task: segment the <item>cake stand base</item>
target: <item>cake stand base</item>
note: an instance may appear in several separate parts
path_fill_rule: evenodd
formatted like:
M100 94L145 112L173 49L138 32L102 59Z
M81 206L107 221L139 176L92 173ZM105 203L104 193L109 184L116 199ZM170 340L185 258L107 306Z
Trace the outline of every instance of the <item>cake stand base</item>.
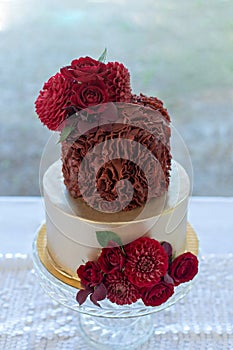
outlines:
M95 317L83 314L79 314L79 324L82 336L93 348L105 350L118 350L135 349L147 341L147 340L151 335L153 331L153 320L152 315L150 315L134 318L122 319L118 319Z

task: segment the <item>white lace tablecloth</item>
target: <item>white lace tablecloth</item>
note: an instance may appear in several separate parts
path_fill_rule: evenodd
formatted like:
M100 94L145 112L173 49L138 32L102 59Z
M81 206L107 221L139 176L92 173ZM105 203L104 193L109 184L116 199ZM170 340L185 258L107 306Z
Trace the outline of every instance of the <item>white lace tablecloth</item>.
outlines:
M77 320L78 313L60 305L47 296L41 288L33 270L31 258L27 255L1 254L0 259L0 349L29 350L70 350L76 349L89 350L90 346L81 338ZM199 278L189 294L176 304L169 308L153 315L155 326L153 336L139 349L144 350L154 349L167 350L233 350L233 254L218 255L210 254L205 256L200 269Z

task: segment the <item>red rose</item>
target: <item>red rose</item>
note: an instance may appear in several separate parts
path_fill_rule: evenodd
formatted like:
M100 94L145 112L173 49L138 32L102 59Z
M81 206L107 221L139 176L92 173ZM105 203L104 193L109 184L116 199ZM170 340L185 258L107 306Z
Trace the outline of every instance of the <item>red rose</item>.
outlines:
M73 90L74 94L71 99L71 103L76 107L79 109L84 109L90 106L98 105L102 103L108 102L108 95L105 84L101 81L100 80L96 80L94 81L90 81L86 83L76 84L74 85Z
M143 301L146 306L156 306L160 305L165 302L171 297L174 292L174 288L172 284L169 284L165 282L162 281L157 284L149 288L145 288L145 287L141 289L141 297Z
M127 258L125 266L125 273L129 279L131 283L139 287L150 287L154 285L159 282L161 278L166 274L168 267L168 257L164 249L157 240L147 237L142 237L124 246Z
M109 97L109 101L116 102L130 102L131 98L130 75L128 70L122 63L114 62L110 62L105 64L94 59L89 57L81 57L81 58L73 60L70 66L63 67L60 71L62 75L66 78L77 81L77 82L86 83L97 79L103 81L106 85Z
M174 259L174 260L171 265L169 274L172 278L173 279L176 286L180 284L181 283L187 282L193 279L196 274L197 274L198 270L198 261L197 257L193 254L189 252L187 252L183 254Z
M44 84L43 88L40 92L38 97L35 102L36 112L43 124L44 124L51 130L60 130L64 121L68 115L66 107L70 105L70 98L72 94L72 84L69 80L68 82L59 72L53 76Z
M119 271L116 271L115 273L107 275L104 283L107 289L107 297L110 301L119 305L130 304L135 302L140 298L140 294L138 289L136 286L132 285L128 279L125 275L125 274Z
M81 57L81 58L73 60L70 66L68 66L61 68L61 72L64 77L71 79L73 79L79 82L86 82L97 78L102 79L100 73L104 70L106 66L105 64L94 59L89 57Z
M84 265L80 265L78 269L77 268L77 273L81 281L81 284L86 287L93 287L98 285L102 282L103 278L103 275L101 271L100 267L98 263L94 261L89 261Z
M125 257L121 248L119 247L114 247L112 248L103 248L101 254L98 259L98 262L102 271L105 273L109 274L113 273L118 270L122 270L125 261Z

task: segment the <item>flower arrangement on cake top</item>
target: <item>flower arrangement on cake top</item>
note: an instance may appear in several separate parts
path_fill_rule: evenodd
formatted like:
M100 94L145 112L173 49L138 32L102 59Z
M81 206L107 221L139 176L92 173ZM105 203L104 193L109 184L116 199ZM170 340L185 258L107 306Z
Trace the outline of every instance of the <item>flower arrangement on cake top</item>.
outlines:
M106 64L102 62L105 59L106 49L98 60L88 57L82 57L71 62L71 65L61 68L60 72L51 77L44 85L35 103L37 113L41 121L51 130L61 130L64 126L64 121L76 112L89 107L109 102L131 102L131 97L130 76L128 70L123 64L116 62L110 62Z

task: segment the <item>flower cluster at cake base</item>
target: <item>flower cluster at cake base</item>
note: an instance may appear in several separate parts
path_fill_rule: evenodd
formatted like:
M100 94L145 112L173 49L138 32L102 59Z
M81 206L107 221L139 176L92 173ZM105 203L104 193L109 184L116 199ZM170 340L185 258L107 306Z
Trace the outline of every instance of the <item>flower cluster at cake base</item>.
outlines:
M190 252L186 252L174 258L171 244L167 242L161 242L149 237L141 237L123 246L122 243L115 233L110 231L101 231L97 232L97 240L105 246L101 251L96 261L88 261L86 264L78 266L77 273L83 287L77 294L76 299L80 306L85 302L88 296L93 303L100 307L99 301L107 298L113 303L120 305L131 304L141 299L146 306L158 306L167 301L173 295L175 286L192 280L198 271L198 260L196 256ZM106 243L108 235L111 239Z

